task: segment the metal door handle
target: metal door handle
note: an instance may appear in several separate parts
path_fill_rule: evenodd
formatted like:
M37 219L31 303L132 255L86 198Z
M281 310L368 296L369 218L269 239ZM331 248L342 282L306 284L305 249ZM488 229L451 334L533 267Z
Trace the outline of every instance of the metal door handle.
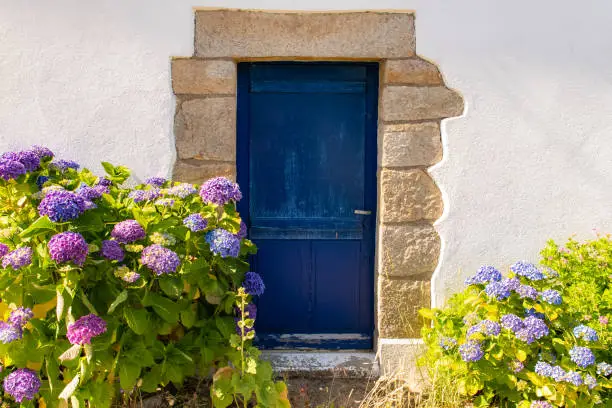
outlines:
M372 213L372 211L366 210L354 210L354 214L361 215L371 215Z

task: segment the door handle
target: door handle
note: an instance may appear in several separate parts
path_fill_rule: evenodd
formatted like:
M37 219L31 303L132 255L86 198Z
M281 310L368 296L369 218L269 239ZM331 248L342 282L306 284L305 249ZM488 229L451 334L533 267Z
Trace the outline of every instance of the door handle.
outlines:
M372 213L372 211L366 210L354 210L354 214L361 215L371 215Z

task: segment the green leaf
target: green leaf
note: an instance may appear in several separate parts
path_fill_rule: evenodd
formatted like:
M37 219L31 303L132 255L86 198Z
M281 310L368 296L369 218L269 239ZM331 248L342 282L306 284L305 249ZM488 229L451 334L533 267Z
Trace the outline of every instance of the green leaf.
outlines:
M176 303L169 299L163 296L153 293L148 293L143 300L143 305L152 307L156 314L160 316L164 320L169 323L173 324L179 321L179 317L180 307Z
M45 234L56 229L56 224L51 221L48 216L42 216L35 221L26 229L19 234L22 239L32 238L41 235Z
M149 328L150 324L149 314L146 309L124 308L124 317L128 325L136 334L141 335L145 334Z
M108 310L108 314L112 314L117 307L118 306L122 303L126 301L128 297L128 293L127 290L123 290L110 305Z
M235 334L235 323L233 318L228 316L223 317L219 316L215 316L215 322L216 326L221 333L223 337L229 339L232 334Z
M166 275L159 279L160 287L164 293L170 297L175 299L179 298L182 292L184 286L182 281L179 277L171 276Z
M180 316L181 322L182 323L184 327L189 328L193 327L197 319L196 305L190 305L188 308L180 312Z
M135 386L141 371L141 367L127 359L121 359L119 365L119 376L121 388L122 388L126 391L131 391Z
M156 365L151 368L151 370L144 375L141 388L145 392L152 393L157 391L158 385L160 385L162 377L161 368L163 367L160 365Z

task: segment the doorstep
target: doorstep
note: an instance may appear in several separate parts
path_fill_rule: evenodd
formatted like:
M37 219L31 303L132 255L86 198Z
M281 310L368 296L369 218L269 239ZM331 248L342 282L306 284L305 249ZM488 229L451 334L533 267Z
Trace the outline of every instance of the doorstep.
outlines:
M298 376L319 376L324 377L328 376L337 377L370 377L379 375L379 366L376 357L376 353L369 351L352 351L348 350L342 351L314 351L278 350L263 350L261 357L271 363L275 372L281 375Z

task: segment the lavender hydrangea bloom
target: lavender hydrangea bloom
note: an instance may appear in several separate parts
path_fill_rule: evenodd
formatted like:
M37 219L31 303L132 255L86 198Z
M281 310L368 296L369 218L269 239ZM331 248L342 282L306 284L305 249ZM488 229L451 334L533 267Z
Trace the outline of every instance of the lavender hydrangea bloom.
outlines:
M172 273L174 273L180 264L180 260L177 254L171 250L164 247L158 244L153 244L143 249L141 256L141 263L146 266L158 275Z
M92 201L99 198L104 194L109 193L109 188L105 186L100 185L92 187L86 185L86 184L82 184L75 192L77 194L87 200Z
M567 374L563 377L563 381L570 383L576 386L579 386L583 384L583 380L581 376L578 372L572 371L570 371L566 373Z
M571 360L579 366L579 367L584 368L591 366L595 363L595 357L592 351L588 347L574 346L569 352Z
M558 382L563 381L567 373L559 366L553 366L550 375L551 378Z
M62 172L63 172L69 169L77 170L80 168L80 164L75 161L71 160L59 159L52 162L51 162L50 166Z
M532 401L530 408L554 408L552 404L547 401L541 400L535 400L537 401Z
M588 374L584 377L584 384L587 385L588 388L591 389L595 388L598 384L596 379L592 376Z
M496 282L501 281L502 277L501 272L492 266L481 266L475 275L470 277L465 280L465 286L480 284L484 284L492 282Z
M220 228L209 232L206 235L206 241L210 246L210 250L214 253L219 255L223 258L228 257L238 257L240 250L240 241L232 234L226 230Z
M103 334L107 329L107 323L100 317L94 314L90 314L81 317L72 324L68 326L67 333L67 337L71 344L90 344L92 338Z
M134 202L138 203L144 201L145 201L145 191L143 190L133 190L128 194L128 198L131 198Z
M600 340L599 339L597 332L593 329L587 326L583 325L578 325L580 326L576 326L573 330L573 333L576 338L582 339L589 342L596 341Z
M95 184L96 186L100 185L99 186L109 187L112 185L112 181L104 177L98 177L98 178Z
M195 213L190 215L183 219L183 224L193 232L198 232L206 229L208 225L208 221L199 213Z
M165 206L167 207L171 207L175 204L175 200L171 198L160 198L162 199L158 199L155 203L155 205Z
M524 365L520 360L516 359L508 363L508 368L514 373L518 373L522 371L524 369Z
M526 285L522 285L522 284L516 289L516 293L519 294L520 298L526 298L534 300L536 299L538 295L538 291L534 288L532 286Z
M196 193L197 193L197 189L191 184L187 183L182 183L173 187L172 187L168 190L168 194L171 195L176 196L183 199L187 197Z
M543 301L553 305L560 305L562 302L562 297L561 295L558 291L550 289L548 290L542 291L540 295Z
M163 177L150 177L145 180L145 184L150 185L157 187L162 187L167 181L167 179Z
M502 300L508 298L510 295L510 289L505 285L501 282L494 281L488 284L485 288L485 293L490 297L496 298L498 300Z
M498 336L501 330L501 326L496 322L489 320L483 320L476 325L471 327L467 332L467 336L468 338L475 333L481 333L487 336Z
M518 261L509 268L516 274L520 276L523 276L530 280L535 281L545 279L545 277L541 270L537 268L537 266L533 264L526 261Z
M465 325L475 325L480 319L477 313L471 312L472 313L468 313L462 320Z
M530 344L534 341L549 334L549 330L547 326L544 321L538 318L534 317L528 317L523 320L524 327L517 331L515 334L518 339L527 343Z
M521 283L519 279L515 277L513 278L506 278L502 279L501 283L510 291L514 291L518 290L521 285Z
M2 259L2 267L6 268L10 265L14 270L18 270L23 267L31 264L32 260L33 250L29 247L21 247L12 251L5 255Z
M254 272L246 272L244 280L242 284L245 290L245 292L253 296L260 296L264 293L265 289L265 285L260 275Z
M113 240L106 240L102 242L102 246L101 253L106 259L118 261L123 261L125 254L123 250L118 242Z
M129 268L125 266L121 266L115 269L114 275L119 278L128 283L133 283L137 281L140 277L140 276L141 275L136 272L129 269Z
M111 236L116 240L121 243L125 244L134 242L145 238L146 234L144 228L135 220L126 220L116 224L111 232Z
M162 232L154 232L149 238L152 243L158 244L164 246L171 246L175 245L177 241L176 239L177 238L172 235L168 233Z
M439 346L445 350L449 350L457 346L458 343L456 339L451 337L443 336L442 336L439 341Z
M535 373L541 376L548 377L550 377L552 373L552 368L553 368L549 363L540 361L538 362L537 362L534 369Z
M246 224L242 221L241 222L239 231L234 235L240 240L241 240L247 237L247 228Z
M39 214L42 216L47 215L53 222L63 222L78 218L86 209L86 203L84 199L78 195L65 190L50 190L44 197L38 207Z
M207 181L202 185L199 193L204 203L213 203L219 205L224 205L232 201L237 202L241 200L242 194L237 184L223 177L217 177Z
M0 160L2 160L19 161L19 156L17 152L5 152L0 155Z
M22 307L18 307L18 308L12 311L8 319L8 322L13 325L19 327L23 327L34 317L33 311L29 308Z
M68 231L54 235L49 241L47 245L52 259L58 263L62 263L72 261L77 265L82 266L86 259L89 251L88 245L82 235L78 233Z
M6 254L10 252L10 249L6 244L0 243L0 258L4 257Z
M15 179L22 175L26 173L26 169L24 165L18 161L4 159L0 159L0 177L4 179L4 180L8 180Z
M129 198L133 199L133 201L137 203L154 200L158 198L162 195L160 189L154 188L155 189L143 190L135 190L131 191L128 195Z
M2 321L0 321L0 341L4 344L8 344L17 340L21 339L23 335L22 328L16 325Z
M28 400L32 400L39 390L41 386L41 382L36 373L32 370L25 368L21 368L14 371L4 379L3 387L5 392L10 395L20 404L24 399Z
M48 148L44 146L36 145L34 145L29 149L33 152L41 159L49 158L53 158L54 157L54 153Z
M507 314L502 316L500 320L502 326L512 331L512 332L516 332L521 329L524 328L523 320L519 317L513 314Z
M33 171L37 170L40 166L40 157L36 153L32 151L27 150L25 151L21 151L17 153L19 162L24 165L26 171Z
M479 361L484 355L480 342L475 341L469 340L463 344L459 348L459 352L463 360L467 362L472 362Z
M607 377L611 375L612 375L612 365L606 362L601 362L597 364L597 374L600 375Z

